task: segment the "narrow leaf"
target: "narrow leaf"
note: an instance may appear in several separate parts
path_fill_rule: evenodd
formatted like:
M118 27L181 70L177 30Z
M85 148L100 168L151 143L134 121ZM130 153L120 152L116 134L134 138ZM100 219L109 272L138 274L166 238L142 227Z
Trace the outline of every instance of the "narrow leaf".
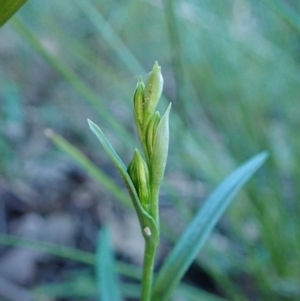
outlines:
M91 129L98 138L106 151L119 171L123 171L124 169L126 172L126 167L120 158L117 154L112 146L100 128L90 120L88 118L88 122Z
M60 257L66 259L75 261L83 264L90 265L94 266L96 261L96 255L87 251L83 251L65 246L52 243L25 238L11 235L0 234L0 245L37 251L43 252L50 255ZM141 272L142 272L140 268L117 260L116 265L118 272L124 276L137 280L141 280Z
M142 206L138 197L136 190L124 164L113 148L112 146L100 128L90 120L88 118L88 122L91 129L98 138L106 152L112 161L122 177L131 197L134 206L138 216L144 237L147 239L154 239L158 236L158 232L157 227L153 219L145 210ZM152 236L150 237L145 236L143 229L147 227L151 229Z
M117 122L112 118L111 114L108 114L108 110L106 108L99 99L98 95L95 92L92 88L87 85L70 66L66 64L65 60L59 58L50 51L34 33L20 18L12 18L11 23L24 40L28 42L29 44L50 65L66 80L84 101L91 104L101 118L103 118L110 127L116 130L120 134L119 136L123 143L128 146L133 142L132 138L122 125Z
M269 155L264 151L248 161L227 177L217 188L206 201L203 207L194 218L180 238L171 252L168 256L158 275L154 288L152 301L166 301L168 299L190 265L196 257L207 238L223 213L239 190L253 174L264 162Z
M121 301L120 285L117 278L115 271L115 262L110 243L110 237L108 228L103 228L99 233L96 256L96 270L97 282L99 293L99 301Z
M13 16L21 7L27 0L0 0L0 26L1 26Z
M124 206L128 207L132 207L132 203L131 203L130 199L119 186L114 183L112 179L103 172L89 159L78 149L71 144L61 136L50 129L45 129L45 135L52 140L52 141L58 148L66 153L75 160L75 162L81 166L85 172L102 185L109 190L111 194L121 201Z

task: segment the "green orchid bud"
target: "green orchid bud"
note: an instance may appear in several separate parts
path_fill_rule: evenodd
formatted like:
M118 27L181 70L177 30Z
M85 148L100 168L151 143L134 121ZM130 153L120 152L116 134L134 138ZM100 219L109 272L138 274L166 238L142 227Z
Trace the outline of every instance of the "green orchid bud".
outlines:
M158 124L159 124L160 120L160 115L158 111L152 116L152 117L149 122L149 123L146 134L146 144L149 157L151 158L152 152L153 152L154 140Z
M158 191L161 183L163 179L167 158L168 153L169 137L169 114L171 107L171 103L167 109L165 113L162 117L157 127L154 139L153 150L149 166L150 166L151 186L152 191Z
M139 77L139 78L135 92L133 97L134 107L135 116L141 126L143 125L144 113L144 92L145 86L143 82L142 77Z
M127 171L133 183L136 190L138 196L143 207L147 210L148 210L150 194L149 183L149 173L148 168L146 163L139 152L136 148L134 156L132 160L128 166Z
M158 102L162 93L163 85L163 78L161 72L161 68L156 61L151 72L148 74L148 78L145 87L145 92L144 97L145 101L144 116L144 124L146 125L155 111Z

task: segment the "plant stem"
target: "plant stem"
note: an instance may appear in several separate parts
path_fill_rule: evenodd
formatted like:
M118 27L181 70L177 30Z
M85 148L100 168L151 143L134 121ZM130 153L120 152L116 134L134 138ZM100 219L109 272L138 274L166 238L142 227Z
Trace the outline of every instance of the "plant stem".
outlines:
M151 211L151 216L152 216L157 226L158 231L159 233L159 190L157 189L152 189L151 193L152 195L150 205L151 203L150 213Z
M143 267L142 284L141 301L150 301L151 299L152 288L153 276L154 263L156 251L159 242L154 239L145 239L144 260Z
M154 220L156 224L157 229L150 229L151 232L149 236L145 235L144 234L145 242L144 256L143 269L142 282L141 301L150 301L151 299L152 291L153 273L155 260L156 250L159 243L159 227L158 204L158 198L159 198L157 190L153 190L151 199L150 204L151 204L150 213ZM155 235L155 230L157 231Z

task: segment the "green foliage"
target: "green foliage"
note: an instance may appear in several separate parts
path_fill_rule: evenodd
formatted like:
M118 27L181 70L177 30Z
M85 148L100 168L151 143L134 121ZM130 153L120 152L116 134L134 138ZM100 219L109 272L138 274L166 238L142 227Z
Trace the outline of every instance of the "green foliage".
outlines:
M158 203L159 188L162 182L167 158L169 135L169 118L170 104L164 116L160 119L155 111L158 102L162 92L163 80L157 61L149 75L145 87L140 78L133 98L133 108L137 130L147 161L145 162L137 149L126 171L125 166L99 127L89 120L88 121L91 129L99 139L102 145L118 170L125 183L134 204L145 240L144 269L143 267L141 301L155 300L167 301L186 271L198 254L200 249L215 225L237 192L251 176L266 160L267 154L263 153L257 156L242 166L232 174L221 184L207 201L202 209L196 216L176 244L159 273L153 293L152 289L152 277L155 254L159 240ZM99 281L102 285L100 291L104 291L103 300L113 299L113 295L109 297L110 285L104 281ZM154 143L151 153L147 142L149 133ZM159 118L157 125L150 120L155 118ZM103 279L108 268L106 266L103 271Z
M132 160L128 166L127 171L133 183L140 201L142 205L147 212L149 212L150 191L149 178L149 172L148 167L146 163L137 149L136 149Z
M72 260L90 266L95 266L97 258L95 254L59 245L8 235L0 234L0 244L6 246L24 248L45 252L50 255L57 256L68 260ZM43 285L35 289L34 291L37 296L44 297L50 297L57 298L61 297L65 298L72 297L88 297L96 295L96 286L95 279L90 276L92 275L81 272L79 277L77 271L72 280L57 284ZM225 301L227 300L216 297L197 288L184 284L186 285L180 285L176 291L179 296L186 297L191 301L196 300L201 296L208 301ZM141 272L140 269L134 266L119 261L115 263L119 274L130 278L134 280L140 280L141 276ZM122 284L122 295L125 297L133 297L137 298L139 295L139 287L136 285Z
M91 129L95 134L100 141L102 145L112 161L119 172L128 190L132 200L140 222L141 228L142 233L144 233L144 237L148 239L157 239L158 235L158 230L154 220L146 211L143 207L138 197L137 192L124 164L113 148L100 128L92 122L93 121L88 120L89 125ZM143 228L150 227L152 235L149 238L145 233Z
M89 110L89 117L99 124L125 162L131 157L135 144L132 135L132 114L129 109L132 96L132 88L139 74L145 75L151 64L158 58L164 69L165 87L160 106L166 108L168 102L172 101L170 148L165 178L162 189L164 202L170 201L173 210L187 224L208 192L242 161L263 149L268 149L272 155L265 166L239 195L239 202L232 206L195 261L212 277L220 292L230 300L254 300L294 301L299 299L299 275L300 239L299 221L300 171L299 167L300 143L298 138L299 120L299 96L298 23L300 12L299 1L272 1L245 0L231 1L164 1L164 8L147 1L49 1L27 2L16 18L1 28L1 34L10 36L9 40L19 46L9 48L12 57L1 54L0 88L3 95L4 82L15 81L22 93L24 113L29 107L24 100L32 98L31 93L37 65L48 72L38 77L50 82L42 87L45 96L35 109L37 116L45 112L45 121L39 124L39 128L54 126L56 131L68 134L71 128L85 138L85 147L76 141L70 141L83 150L90 149L104 162L106 158L91 139L83 123L83 110ZM177 224L166 218L161 224L161 234L173 242L178 235ZM130 200L123 192L99 177L98 181L112 193L119 202L122 198ZM50 110L64 122L51 124ZM17 180L22 173L22 164L18 164ZM13 77L10 70L19 70L23 70ZM111 175L103 175L112 183ZM78 107L70 114L69 107ZM61 91L70 96L62 98Z
M135 122L140 141L142 145L147 162L145 162L137 149L132 160L126 170L125 166L99 127L89 120L88 121L91 129L96 135L122 177L129 192L139 219L141 230L145 239L144 262L142 280L141 301L150 301L152 290L152 282L155 256L157 247L159 242L159 189L162 182L165 170L167 158L169 141L169 119L170 105L162 118L158 120L156 125L149 121L160 113L154 112L161 96L163 85L163 80L160 67L156 61L152 70L148 75L146 85L143 85L141 78L139 79L136 90L133 97L133 113L135 117Z
M201 210L196 215L180 238L179 238L170 254L168 255L164 264L159 272L155 285L152 300L163 301L170 300L168 299L188 268L195 259L207 238L225 210L239 190L258 168L263 164L267 157L267 153L261 153L244 164L225 179L217 188L207 200Z
M0 26L1 26L11 18L21 7L27 0L0 0Z
M46 136L50 138L60 150L67 153L71 157L86 171L88 175L89 175L98 182L111 192L125 207L130 207L130 200L116 184L102 171L96 166L81 152L77 148L73 146L61 136L49 129L46 129L45 132Z
M98 284L99 292L99 301L121 301L121 295L118 280L115 273L116 272L115 268L115 264L112 250L111 245L109 231L107 228L103 228L99 233L99 237L98 242L96 254L96 272Z
M284 20L290 25L295 28L299 33L300 31L300 17L298 13L294 11L294 9L281 1L277 0L272 1L270 0L265 0L268 6L280 17Z

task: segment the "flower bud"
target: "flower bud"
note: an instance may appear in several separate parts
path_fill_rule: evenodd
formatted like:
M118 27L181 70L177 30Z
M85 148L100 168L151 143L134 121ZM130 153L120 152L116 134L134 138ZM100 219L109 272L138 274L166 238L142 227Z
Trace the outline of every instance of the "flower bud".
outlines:
M152 117L149 122L149 123L146 134L146 144L149 157L151 157L153 150L155 136L158 124L159 124L160 120L160 115L158 111L152 116Z
M134 156L132 160L128 166L127 171L131 179L136 190L138 196L143 207L147 210L148 208L148 204L150 196L149 181L149 173L147 165L137 149L136 148Z
M168 152L169 138L169 114L171 107L171 103L167 109L165 113L160 120L158 125L156 129L153 146L153 152L150 159L150 165L149 163L150 168L151 178L151 188L158 191L163 178L167 159Z
M134 110L136 118L142 127L144 115L144 92L145 86L143 82L142 77L139 77L139 78L136 89L134 95L133 99L134 105Z
M156 61L155 63L152 70L148 75L148 77L145 88L145 92L144 97L145 101L144 116L144 123L147 124L149 120L154 113L158 102L162 93L163 85L163 78L161 72L161 68Z

